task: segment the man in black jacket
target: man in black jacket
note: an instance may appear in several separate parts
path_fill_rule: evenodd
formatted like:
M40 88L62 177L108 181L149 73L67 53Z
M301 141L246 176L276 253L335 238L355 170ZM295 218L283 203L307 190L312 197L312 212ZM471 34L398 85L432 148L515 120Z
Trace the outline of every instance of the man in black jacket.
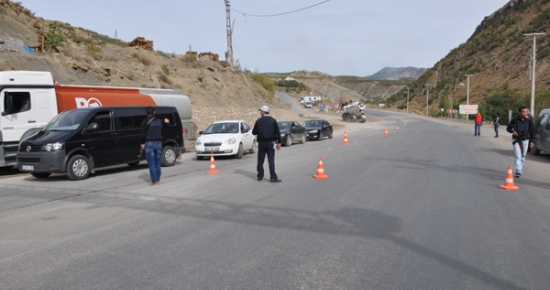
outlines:
M280 150L281 136L277 121L269 115L269 107L264 105L259 110L262 117L257 120L252 131L252 134L257 136L258 146L257 173L257 181L263 181L264 173L263 163L264 163L266 154L267 154L270 173L270 182L280 182L280 180L275 172L274 155L275 157L275 149Z
M507 131L512 134L515 158L515 162L516 178L520 178L525 160L526 155L528 147L533 147L534 143L530 140L533 136L533 125L532 120L528 117L529 113L529 109L526 107L520 107L519 110L520 115L516 118L512 119L510 123L507 127Z
M154 107L150 106L146 108L147 118L142 121L141 126L141 149L145 151L150 173L151 181L150 185L158 185L160 181L161 171L162 134L162 127L169 124L169 120L165 117L164 123L159 119L155 117L155 112Z

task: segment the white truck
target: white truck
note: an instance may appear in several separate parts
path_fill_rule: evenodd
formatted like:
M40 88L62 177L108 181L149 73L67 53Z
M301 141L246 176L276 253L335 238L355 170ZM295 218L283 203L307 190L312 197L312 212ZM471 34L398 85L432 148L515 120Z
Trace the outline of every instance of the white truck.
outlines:
M159 105L176 107L181 119L184 137L194 139L196 127L192 119L192 112L189 97L184 95L181 91L164 89L94 86L60 85L55 82L50 72L32 71L1 71L0 78L0 167L11 167L17 164L16 156L20 140L29 136L40 130L57 114L67 110L86 107L113 106Z
M342 117L343 121L354 122L358 122L362 123L366 122L366 117L364 113L365 106L359 102L355 102L353 103L343 107L342 112L343 112Z
M303 104L308 102L312 102L315 103L317 101L321 101L322 99L322 97L320 96L302 96L301 98L300 96L299 102Z

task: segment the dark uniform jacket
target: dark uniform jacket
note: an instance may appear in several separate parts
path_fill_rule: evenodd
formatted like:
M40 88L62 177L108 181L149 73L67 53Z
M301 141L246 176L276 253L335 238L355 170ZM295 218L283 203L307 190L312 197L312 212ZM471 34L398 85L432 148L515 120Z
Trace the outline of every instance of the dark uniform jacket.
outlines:
M281 134L276 120L269 115L265 115L258 119L255 123L252 133L253 135L257 135L257 141L260 143L264 143L277 141L277 143L281 143Z
M521 141L531 139L533 136L533 129L534 131L532 120L528 118L526 118L523 120L519 117L512 119L506 130L510 133L513 133L514 131L518 132L518 137L515 138L519 141Z
M142 121L141 126L141 144L145 144L145 142L162 142L162 127L168 125L164 121L155 117L153 118L147 118Z

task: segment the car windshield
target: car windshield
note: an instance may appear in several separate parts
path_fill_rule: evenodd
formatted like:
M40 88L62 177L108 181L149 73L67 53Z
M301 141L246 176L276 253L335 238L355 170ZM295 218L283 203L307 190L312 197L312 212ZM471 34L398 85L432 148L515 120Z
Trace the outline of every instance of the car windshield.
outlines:
M291 122L278 122L279 129L283 130L286 129L290 128L292 124Z
M308 120L310 121L305 121L304 123L304 127L317 127L321 125L321 121L315 120Z
M226 123L216 123L210 124L210 126L205 130L203 134L223 134L227 133L228 134L232 134L239 133L239 123L235 122L228 122Z
M77 130L85 118L88 113L87 111L83 111L76 109L78 110L73 110L62 112L64 113L59 114L55 117L44 127L43 131L70 131Z

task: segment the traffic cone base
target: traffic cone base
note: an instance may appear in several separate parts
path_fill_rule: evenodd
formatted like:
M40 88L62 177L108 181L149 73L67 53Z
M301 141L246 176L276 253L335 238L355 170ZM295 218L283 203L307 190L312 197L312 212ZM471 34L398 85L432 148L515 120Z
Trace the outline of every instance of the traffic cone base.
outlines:
M329 176L324 173L324 168L322 160L322 156L319 160L318 169L316 174L312 176L314 177L312 178L321 179L327 179L328 177Z
M344 138L343 145L349 145L349 143L347 137L347 133L345 130L344 134Z
M208 174L219 174L219 172L216 168L213 154L211 154L210 165L209 171L205 172Z
M387 128L388 127L384 126L384 136L388 136L388 133Z
M517 190L520 188L516 186L515 187L513 180L512 166L510 165L509 165L506 177L505 182L503 185L499 186L499 188L507 190Z

